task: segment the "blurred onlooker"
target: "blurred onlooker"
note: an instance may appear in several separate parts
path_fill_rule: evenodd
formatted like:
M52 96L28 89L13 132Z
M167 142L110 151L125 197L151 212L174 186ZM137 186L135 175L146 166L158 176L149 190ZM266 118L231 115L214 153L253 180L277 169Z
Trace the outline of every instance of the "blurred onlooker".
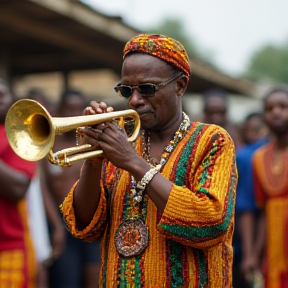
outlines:
M61 221L61 226L65 234L65 244L62 251L54 251L54 261L49 270L49 287L58 288L87 288L98 287L98 278L100 263L100 242L88 243L75 238L65 229L65 225L60 212L59 206L63 201L72 186L79 177L79 172L84 161L76 161L69 167L63 167L56 165L50 163L46 158L41 161L41 183L43 190L46 205L48 211L57 211L57 216ZM59 105L55 111L55 116L60 117L80 116L86 106L86 98L82 92L74 89L67 89L62 93ZM54 152L75 146L76 138L75 130L70 131L56 136L53 148ZM55 236L52 226L51 232L52 246L60 239ZM53 201L50 201L51 197Z
M256 149L262 146L267 142L266 131L262 114L257 112L247 115L242 125L242 137L244 146L236 148L236 159L238 174L238 181L236 197L235 214L235 226L233 240L234 257L233 268L233 280L235 288L252 287L251 283L253 280L251 276L251 270L255 265L252 255L253 245L255 234L251 227L254 227L258 217L259 212L256 207L253 184L253 180L252 157Z
M36 167L36 163L24 160L14 153L8 142L4 123L8 110L12 104L14 99L11 93L10 88L4 80L0 80L0 173L0 264L0 288L23 287L27 287L31 288L35 287L36 269L36 265L35 254L32 240L29 229L26 195L27 189L34 174Z
M240 131L240 136L242 140L243 146L247 145L252 144L260 140L267 135L267 129L265 124L263 120L263 114L259 112L253 112L249 114L248 114L244 120L241 126Z
M228 119L228 96L226 91L221 89L213 89L203 92L203 112L204 116L203 121L205 123L215 124L222 127L229 133L233 140L236 148L242 145L239 133L239 129L237 125L232 123Z
M272 136L268 143L256 151L253 157L254 184L255 190L256 202L261 211L261 215L258 224L258 231L252 255L255 259L255 263L261 263L263 268L266 288L283 287L288 287L288 262L285 253L288 243L286 236L287 232L286 221L288 206L288 91L283 89L274 89L264 98L264 120L270 131ZM264 258L263 263L261 260L264 252Z
M57 222L58 218L58 212L54 212L57 217L53 216L53 211L49 210L46 213L44 200L40 183L39 174L39 168L32 179L27 192L29 219L30 228L36 253L36 257L38 265L37 278L37 288L48 288L48 273L47 266L51 261L53 256L52 251L52 247L48 231L47 216L49 217L49 220L56 232L57 229L57 224L61 229L63 236L62 242L64 242L64 233L61 221ZM48 100L48 96L44 92L44 91L38 88L33 88L28 91L27 96L23 99L28 99L35 100L50 112L52 106ZM36 166L39 166L38 161Z

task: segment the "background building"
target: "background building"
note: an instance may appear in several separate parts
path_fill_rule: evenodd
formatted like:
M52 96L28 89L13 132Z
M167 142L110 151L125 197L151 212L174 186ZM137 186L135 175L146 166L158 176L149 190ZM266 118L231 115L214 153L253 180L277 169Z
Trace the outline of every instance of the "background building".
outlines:
M14 89L14 93L19 97L24 97L31 88L42 88L52 101L56 102L64 87L69 86L81 89L92 99L103 100L112 105L125 109L125 100L116 97L113 88L119 81L122 59L122 49L128 40L142 31L137 30L123 23L119 17L112 17L101 14L80 1L62 0L27 0L23 1L0 1L0 77L7 79ZM223 88L229 92L230 114L231 120L237 122L242 120L248 112L261 109L259 95L259 88L255 84L242 79L236 79L209 67L195 59L190 59L191 65L191 78L187 93L184 99L185 110L195 119L201 117L201 93L210 88Z

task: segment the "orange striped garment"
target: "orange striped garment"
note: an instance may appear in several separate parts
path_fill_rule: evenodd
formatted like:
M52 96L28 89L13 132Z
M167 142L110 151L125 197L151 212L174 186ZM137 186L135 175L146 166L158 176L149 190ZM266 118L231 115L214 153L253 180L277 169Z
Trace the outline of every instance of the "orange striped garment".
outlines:
M127 171L119 170L110 164L104 164L102 179L102 193L98 208L90 225L82 231L78 231L73 206L73 191L76 183L64 201L61 208L68 228L74 236L87 241L92 241L102 236L101 252L102 258L100 287L142 287L146 288L167 287L191 287L230 288L232 284L232 262L233 258L232 243L232 237L234 226L234 215L235 193L237 181L237 173L235 163L235 150L233 142L225 130L217 126L194 122L190 126L186 135L178 144L171 154L167 162L161 170L161 174L174 183L164 212L160 213L146 194L143 216L150 233L150 238L148 246L140 255L128 258L121 257L117 252L114 242L115 231L122 221L128 217L133 204L133 198L130 194L130 176ZM141 140L137 139L136 150L142 155Z
M254 178L256 202L259 207L264 209L266 217L266 246L264 266L265 286L267 288L274 288L287 287L280 284L282 280L280 280L288 277L288 261L286 257L287 239L286 231L287 227L288 193L288 153L284 154L281 160L281 170L279 173L273 172L273 160L272 162L274 146L273 142L271 142L256 151L253 158L253 164Z

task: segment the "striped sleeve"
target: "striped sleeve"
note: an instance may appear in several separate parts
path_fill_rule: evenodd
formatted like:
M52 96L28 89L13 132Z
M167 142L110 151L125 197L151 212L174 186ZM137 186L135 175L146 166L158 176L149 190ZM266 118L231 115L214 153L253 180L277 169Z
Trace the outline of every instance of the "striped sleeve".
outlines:
M206 125L205 129L203 128L196 138L187 143L181 150L178 163L170 164L175 167L175 180L170 193L167 204L158 226L158 230L169 238L186 245L196 248L203 249L211 247L223 241L226 236L229 227L233 227L234 219L235 196L237 181L237 172L235 160L235 149L234 144L227 132L221 128L214 125ZM185 185L181 185L184 180ZM181 181L181 177L185 179Z
M74 201L73 197L73 193L78 181L74 185L69 193L60 207L65 222L68 229L74 237L90 242L96 240L100 238L106 226L107 211L106 199L103 187L101 187L101 191L100 200L96 211L89 225L84 229L80 231L77 228L77 220L75 214L73 202Z

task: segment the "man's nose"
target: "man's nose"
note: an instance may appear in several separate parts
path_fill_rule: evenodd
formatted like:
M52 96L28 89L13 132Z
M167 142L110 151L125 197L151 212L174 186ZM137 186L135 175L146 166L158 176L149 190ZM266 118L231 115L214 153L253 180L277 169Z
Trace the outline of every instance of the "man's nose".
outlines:
M129 100L130 105L132 105L134 107L138 106L140 104L144 103L144 98L143 98L141 93L140 93L138 88L137 87L133 87L132 92L132 94Z
M272 110L273 115L280 115L282 112L282 108L279 106L274 106Z

